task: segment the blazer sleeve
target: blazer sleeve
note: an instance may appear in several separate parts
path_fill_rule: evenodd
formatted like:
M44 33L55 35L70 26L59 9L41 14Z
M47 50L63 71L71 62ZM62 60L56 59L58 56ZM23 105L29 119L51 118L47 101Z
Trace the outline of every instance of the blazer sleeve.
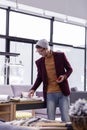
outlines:
M37 69L37 76L33 86L31 89L35 90L34 91L38 88L42 81L40 69L40 65L38 61L34 62L36 63Z
M64 62L65 73L66 77L69 77L73 70L67 58L63 52Z

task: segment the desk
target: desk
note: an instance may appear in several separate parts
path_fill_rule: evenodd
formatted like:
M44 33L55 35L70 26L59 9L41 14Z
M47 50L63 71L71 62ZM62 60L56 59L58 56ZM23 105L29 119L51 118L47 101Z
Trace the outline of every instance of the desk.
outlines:
M14 102L4 103L0 103L0 119L2 119L6 121L10 121L15 119L16 117L16 110L28 110L33 109L33 113L32 113L34 117L35 113L34 109L45 108L44 102L40 100L34 100L32 101L20 101Z
M45 108L45 104L44 104L44 101L41 101L41 100L33 100L33 101L19 101L19 102L14 102L13 112L15 113L13 114L13 119L17 118L15 116L16 116L16 110L32 110L32 115L35 116L35 109ZM33 109L33 110L32 110Z

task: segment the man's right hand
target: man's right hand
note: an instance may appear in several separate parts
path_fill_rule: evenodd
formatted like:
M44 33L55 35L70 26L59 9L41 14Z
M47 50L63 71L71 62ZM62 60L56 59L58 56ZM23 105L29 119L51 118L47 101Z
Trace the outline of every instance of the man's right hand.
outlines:
M31 99L32 96L34 96L34 90L30 90L28 95Z

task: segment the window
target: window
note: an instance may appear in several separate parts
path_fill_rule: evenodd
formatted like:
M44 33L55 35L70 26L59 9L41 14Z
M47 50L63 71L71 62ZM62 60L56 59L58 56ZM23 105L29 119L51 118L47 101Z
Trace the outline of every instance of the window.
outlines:
M4 55L0 55L0 84L4 84L5 72L4 73L5 67L5 56ZM4 52L5 50L5 39L0 39L0 52Z
M79 90L84 90L84 64L85 60L84 62L85 38L85 29L87 29L87 28L66 23L59 22L54 19L53 26L53 50L58 51L64 51L69 60L69 61L71 64L73 69L73 73L72 74L69 78L70 87L78 87ZM20 41L16 42L17 38L14 43L12 40L10 43L10 48L9 50L9 45L7 49L11 52L16 53L20 53L20 55L16 57L14 57L10 56L10 64L8 64L8 65L10 69L10 74L9 83L12 84L30 84L35 81L37 73L37 69L34 61L40 57L35 51L35 45L33 50L32 45L31 43L21 43L21 39L19 39ZM13 11L10 10L9 12L10 16L8 17L9 19L9 36L17 37L22 38L30 39L35 40L39 40L43 38L45 38L49 41L50 41L52 32L50 32L50 24L51 22L49 18L48 19L32 15L28 14L21 13ZM0 17L1 15L0 24L0 34L4 35L6 38L6 10L4 9L0 9ZM5 75L6 77L4 70L5 72L5 56L0 56L0 62L1 60L0 69L0 82L1 84L5 83ZM0 49L1 51L5 51L5 40L7 39L0 39ZM66 45L71 45L71 47L70 47ZM35 52L32 53L32 50L33 51ZM31 79L32 77L33 75L33 79ZM60 44L60 45L58 44L59 42ZM87 85L87 80L86 83ZM33 57L32 56L33 53ZM33 64L32 62L33 60Z
M61 45L62 46L57 45L57 44L53 46L53 49L57 51L59 50L65 52L65 54L66 54L73 69L73 73L72 74L69 78L70 83L70 87L77 87L79 91L80 90L83 90L84 92L84 59L85 43L85 28L80 26L73 25L65 23L61 23L61 22L54 21L54 25L53 32L54 30L53 37L53 42L60 43ZM65 45L71 45L72 47L69 47ZM74 45L75 48L73 48Z
M32 59L31 54L32 54L31 51L32 51L31 48L31 44L22 43L18 42L11 42L10 51L10 52L19 53L20 53L20 55L16 57L10 57L10 84L31 84L31 57Z
M0 34L4 34L5 36L6 32L6 11L1 9L0 10Z
M38 39L47 38L45 39L49 40L50 34L50 20L37 17L23 14L12 12L10 12L10 33L8 33L12 36L23 37L23 38L36 39L36 40Z
M58 43L72 45L78 47L84 47L85 45L85 28L83 27L78 26L64 23L59 22L55 21L54 22L54 28L53 32L54 30L53 38L53 42L57 42Z

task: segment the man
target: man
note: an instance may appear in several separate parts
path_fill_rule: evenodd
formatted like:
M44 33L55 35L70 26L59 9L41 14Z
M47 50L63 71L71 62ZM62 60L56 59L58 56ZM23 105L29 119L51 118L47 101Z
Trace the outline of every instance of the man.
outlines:
M69 96L70 92L68 83L67 79L70 75L72 72L72 68L67 59L64 53L62 52L53 52L52 50L48 50L48 43L46 39L41 39L43 40L39 40L36 44L36 51L43 57L39 58L36 62L37 68L37 77L35 82L33 86L29 92L29 96L33 96L34 94L34 93L41 83L43 82L43 93L44 97L47 107L47 109L48 119L53 120L55 120L56 108L59 105L60 110L61 114L61 120L64 122L70 121L69 118L68 112L69 108Z

